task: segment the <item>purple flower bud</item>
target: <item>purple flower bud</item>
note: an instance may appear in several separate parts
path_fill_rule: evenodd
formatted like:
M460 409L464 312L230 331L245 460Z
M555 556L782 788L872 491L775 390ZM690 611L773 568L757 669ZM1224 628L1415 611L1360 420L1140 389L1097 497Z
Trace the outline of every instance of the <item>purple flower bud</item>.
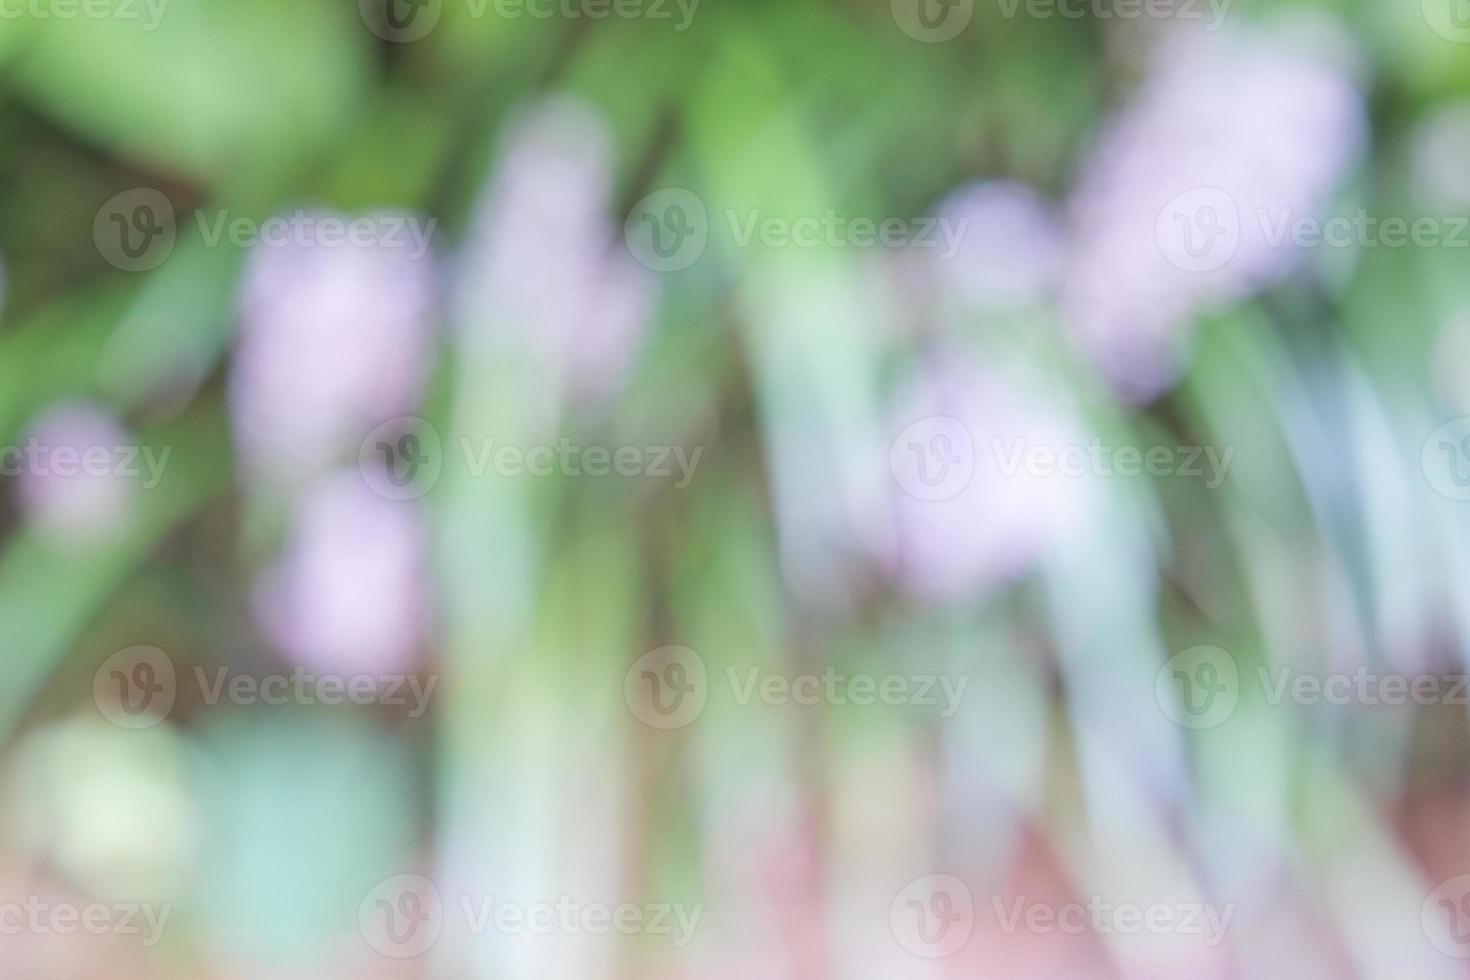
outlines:
M323 672L383 674L410 670L425 635L428 623L426 529L419 511L413 503L387 500L370 491L354 473L336 473L313 483L297 502L290 539L279 562L262 579L255 595L255 614L263 630L292 661Z
M1362 150L1366 126L1363 100L1348 74L1321 52L1331 47L1313 34L1278 38L1177 33L1166 39L1135 102L1107 123L1083 168L1070 203L1072 243L1064 302L1072 330L1104 374L1126 395L1147 400L1171 383L1180 365L1191 319L1201 311L1248 296L1290 274L1300 262L1301 252L1281 230L1300 218L1315 216Z
M950 290L972 308L986 312L1005 312L1035 305L1047 298L1059 278L1064 249L1062 230L1050 207L1025 184L1000 181L968 185L952 193L939 207L939 221L946 235L953 235L956 246L953 256L931 255L937 273Z
M609 395L625 377L650 316L653 294L652 274L637 264L621 245L620 230L610 218L613 167L611 135L604 121L590 109L567 100L540 103L512 128L501 165L485 190L474 233L463 256L457 318L467 345L519 351L568 396L593 403Z
M350 240L341 244L292 242L254 247L244 279L240 326L229 391L239 449L246 470L257 478L286 482L317 470L345 453L355 452L362 437L381 421L411 412L419 401L433 360L432 309L436 286L432 260L409 243L352 244Z
M124 529L136 502L142 470L137 442L108 410L88 403L72 402L53 406L32 422L26 441L7 450L7 471L17 474L17 503L23 515L53 542L64 547L77 547L113 538Z
M1036 374L1023 366L985 367L961 352L926 361L903 387L895 401L892 429L899 434L890 459L898 485L895 508L896 546L888 565L904 590L922 599L940 601L978 596L1023 574L1088 516L1095 494L1087 473L1064 473L1054 461L1067 448L1075 456L1088 444L1059 394L1048 392Z

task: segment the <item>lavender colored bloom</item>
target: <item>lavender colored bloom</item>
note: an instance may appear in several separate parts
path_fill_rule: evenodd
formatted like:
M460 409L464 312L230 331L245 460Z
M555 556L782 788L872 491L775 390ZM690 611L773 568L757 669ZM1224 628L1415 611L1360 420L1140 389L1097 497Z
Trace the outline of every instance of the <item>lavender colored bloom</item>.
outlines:
M255 595L255 614L265 633L296 663L318 671L344 673L394 673L410 669L428 628L426 529L415 504L387 500L371 492L354 473L336 473L312 484L297 502L290 541L277 565L264 576Z
M1089 516L1095 492L1089 476L1050 472L1034 463L1033 451L1057 453L1089 442L1071 417L1063 399L1045 389L1039 378L1023 366L984 366L964 354L951 354L922 364L896 397L892 429L904 432L894 450L896 460L915 453L917 468L907 475L895 464L900 491L895 498L895 546L887 564L903 589L918 598L941 601L980 595L1023 574ZM954 483L947 489L937 482L937 499L924 499L924 486L905 477L921 476L926 470ZM945 454L955 469L944 473Z
M125 528L139 488L141 470L137 454L128 450L138 444L112 413L91 403L73 402L54 405L34 421L16 459L6 461L18 468L17 503L24 516L53 542L68 548L112 538Z
M1004 312L1035 305L1049 296L1059 277L1064 249L1062 229L1050 207L1030 188L1014 181L977 183L955 190L939 207L939 220L957 236L957 250L951 258L931 257L940 280L970 307L984 312Z
M1135 102L1107 124L1083 168L1070 203L1071 253L1064 302L1072 330L1104 374L1125 394L1145 400L1169 385L1177 372L1191 319L1203 310L1250 295L1292 273L1301 253L1273 232L1283 222L1317 214L1362 150L1366 124L1362 97L1345 71L1300 38L1180 34L1167 38Z
M256 477L286 481L311 473L345 453L355 452L359 442L378 422L411 412L420 400L433 357L432 314L436 280L431 259L415 254L410 244L352 244L350 240L339 245L299 242L254 247L243 285L240 328L230 382L230 398L239 448L246 469Z
M619 244L619 229L610 219L613 166L612 137L604 121L586 107L566 100L540 103L512 128L499 171L491 179L478 213L475 234L464 255L458 316L467 344L520 351L571 398L594 402L612 393L626 373L651 314L652 278Z

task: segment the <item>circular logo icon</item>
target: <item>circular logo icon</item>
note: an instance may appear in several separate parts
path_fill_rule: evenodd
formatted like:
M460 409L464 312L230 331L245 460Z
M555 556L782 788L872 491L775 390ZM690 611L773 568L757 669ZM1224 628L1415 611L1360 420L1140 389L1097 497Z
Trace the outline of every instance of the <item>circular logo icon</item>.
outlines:
M899 485L906 493L920 500L939 501L955 497L967 487L973 476L975 465L974 443L968 428L958 420L947 416L931 416L912 423L901 432L891 445L889 459L891 472Z
M359 446L358 467L364 481L371 490L383 497L394 500L416 499L429 492L438 481L442 468L442 446L436 429L424 419L412 415L389 420L375 427Z
M121 650L107 658L95 672L92 685L93 700L102 715L117 726L133 730L150 728L165 721L175 702L177 691L177 677L173 663L166 653L157 647L142 645Z
M954 954L964 947L973 932L974 910L972 895L964 882L950 874L931 874L916 879L907 885L894 899L889 910L891 930L899 944L913 955L928 959L944 958Z
M692 191L681 188L666 188L647 195L634 206L625 223L624 232L626 246L636 261L650 269L661 272L679 271L693 265L703 254L707 246L709 231L707 212L701 199Z
M910 37L922 42L935 43L951 40L964 31L971 21L974 11L974 0L890 0L892 14L899 27Z
M175 243L177 229L174 210L168 199L158 190L144 187L124 191L108 199L99 210L94 220L93 231L94 243L100 255L114 267L130 272L150 270L162 264L170 255Z
M1166 260L1179 269L1192 272L1206 272L1219 269L1229 262L1239 247L1241 227L1238 208L1231 196L1217 188L1197 188L1177 195L1168 202L1158 216L1155 228L1156 242Z
M1425 900L1421 909L1421 921L1425 934L1435 948L1449 956L1462 959L1470 958L1470 874L1462 874L1440 883Z
M442 0L359 0L359 12L364 22L373 33L384 40L396 43L406 43L416 41L424 37L437 25L442 9Z
M1183 651L1170 658L1156 675L1155 692L1157 702L1169 720L1183 727L1197 730L1217 727L1231 717L1238 703L1240 691L1239 673L1233 657L1223 649L1212 646L1196 646Z
M691 648L680 646L664 646L651 651L638 659L625 674L624 689L625 700L635 717L650 727L666 730L683 727L696 719L705 707L708 694L707 672L702 658Z
M443 903L435 884L424 876L403 874L385 879L373 887L363 898L358 908L358 921L360 932L370 947L382 955L397 959L417 957L431 949L441 934L443 923Z
M1426 478L1435 491L1448 498L1461 501L1470 500L1470 415L1450 420L1433 431L1424 444L1421 454L1421 466Z
M1423 15L1430 29L1440 37L1455 43L1470 44L1470 0L1422 0L1422 9Z

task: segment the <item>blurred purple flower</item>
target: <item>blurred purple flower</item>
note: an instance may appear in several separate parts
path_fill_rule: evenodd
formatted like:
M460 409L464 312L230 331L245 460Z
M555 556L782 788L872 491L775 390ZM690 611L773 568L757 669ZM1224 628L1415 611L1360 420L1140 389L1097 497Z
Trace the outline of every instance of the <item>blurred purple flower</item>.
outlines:
M1058 280L1064 248L1062 229L1050 206L1026 185L1016 182L1000 181L968 185L953 192L939 207L939 219L957 234L958 247L954 256L946 259L934 258L935 270L947 287L972 308L986 312L1005 312L1034 305L1046 299Z
M140 483L137 456L119 451L138 444L110 411L89 403L73 402L54 405L32 422L18 458L6 462L19 466L17 489L18 506L27 519L55 543L65 546L79 546L114 537L124 528L132 510ZM58 449L66 455L57 459Z
M256 245L250 257L243 287L241 319L229 390L239 450L247 472L266 481L287 482L316 471L343 453L356 451L359 442L377 423L411 412L419 402L432 362L432 308L437 284L431 259L409 245L292 243L276 246Z
M649 319L652 303L652 273L637 264L621 245L620 227L609 219L614 169L612 135L602 118L581 104L559 100L538 104L512 127L499 170L488 183L463 260L457 319L469 345L521 351L573 399L595 402L612 393L626 374Z
M255 612L263 630L291 660L313 670L347 673L390 673L410 670L424 638L428 623L426 528L415 504L384 499L370 491L354 473L337 473L312 484L297 502L290 540L277 565L262 578L255 595Z
M1178 371L1192 316L1215 305L1240 299L1290 274L1301 257L1288 241L1276 241L1270 230L1282 219L1315 215L1358 157L1364 143L1366 123L1362 97L1350 77L1326 52L1334 48L1335 35L1298 32L1274 37L1174 33L1164 40L1136 101L1106 124L1082 170L1070 203L1071 253L1064 302L1072 330L1101 370L1125 395L1145 401L1169 385Z
M899 490L895 498L895 543L887 564L903 590L921 599L943 601L980 595L1023 574L1088 517L1095 490L1088 475L1045 474L1027 462L1027 453L1038 448L1055 451L1088 443L1062 398L1047 392L1037 375L1023 366L982 365L968 355L950 352L926 360L897 394L892 429L903 432L893 449ZM897 462L909 453L953 453L953 486L936 500L916 495ZM927 420L954 420L932 430L948 441L936 449L925 429ZM930 455L917 463L922 468L939 461Z

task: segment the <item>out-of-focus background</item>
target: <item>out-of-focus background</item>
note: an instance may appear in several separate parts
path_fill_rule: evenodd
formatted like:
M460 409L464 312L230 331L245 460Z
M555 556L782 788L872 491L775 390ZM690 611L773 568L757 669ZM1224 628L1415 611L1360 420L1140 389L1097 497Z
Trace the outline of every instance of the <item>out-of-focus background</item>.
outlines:
M1470 959L1470 7L1461 0L1341 3L1148 0L0 0L0 729L0 955L7 976L64 980L508 978L1454 978Z

